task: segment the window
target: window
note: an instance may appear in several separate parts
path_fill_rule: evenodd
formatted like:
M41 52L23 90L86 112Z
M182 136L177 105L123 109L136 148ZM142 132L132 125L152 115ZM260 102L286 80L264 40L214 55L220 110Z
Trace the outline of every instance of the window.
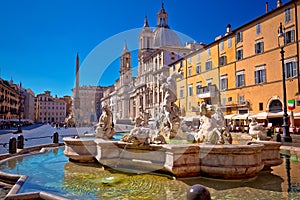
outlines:
M184 87L181 87L180 90L180 98L183 99L184 97Z
M189 84L188 88L188 92L189 96L193 96L193 85L191 84Z
M290 61L292 62L286 62L285 65L285 77L288 78L296 77L297 75L296 62L294 61Z
M245 86L244 71L241 71L237 73L236 76L236 87L241 87Z
M173 67L173 71L177 70L176 69L176 65L174 63Z
M256 43L255 46L255 54L258 54L263 53L264 49L263 51L264 48L263 41L260 41Z
M244 95L239 95L238 98L238 102L239 104L243 104L245 100L244 99Z
M266 81L266 70L264 68L262 69L257 68L255 72L254 71L255 80L255 84L265 83Z
M212 61L210 61L212 60L208 61L204 64L206 64L206 71L213 69L212 68Z
M259 111L263 111L263 103L261 101L259 104Z
M228 85L227 82L228 84L228 80L227 76L221 76L220 81L220 90L222 91L223 89L223 91L227 89Z
M196 73L199 74L200 74L201 70L200 65L199 65L197 66L196 67Z
M222 98L221 103L221 105L224 105L222 106L226 105L226 98Z
M292 20L291 9L292 8L288 8L286 9L285 10L284 15L285 23L287 23L291 21Z
M197 82L196 87L196 94L200 94L201 92L202 83L201 82Z
M238 112L238 114L245 114L249 113L249 110L247 109L239 109Z
M200 61L200 53L198 53L197 56L197 61Z
M213 85L212 84L212 80L214 79L210 78L205 80L207 81L206 82L207 86Z
M191 76L192 74L192 67L189 67L188 70L188 76Z
M236 36L236 43L242 42L243 40L242 36L242 32L241 31L237 33Z
M232 45L232 38L228 38L228 47L229 49Z
M228 102L231 102L232 101L232 97L228 97Z
M224 49L224 41L221 41L220 44L220 51L223 51Z
M220 66L222 66L226 65L226 55L221 55L220 60Z
M189 57L188 59L187 57L188 64L191 64L191 57Z
M256 35L262 34L261 33L261 23L260 22L256 24Z
M294 30L290 30L286 32L285 33L285 34L284 41L285 39L284 43L287 44L295 42L294 41Z
M244 49L240 48L236 50L236 60L240 60L243 59L243 50Z
M208 48L207 51L207 55L210 56L211 55L210 48Z

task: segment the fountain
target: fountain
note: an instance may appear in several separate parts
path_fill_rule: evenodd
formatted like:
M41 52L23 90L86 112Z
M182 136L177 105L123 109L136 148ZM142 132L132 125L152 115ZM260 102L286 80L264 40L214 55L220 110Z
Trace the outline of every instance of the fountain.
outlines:
M119 141L110 141L114 133L111 114L108 106L103 105L104 112L99 119L99 123L95 135L96 139L70 138L64 138L65 145L65 149L64 153L70 160L80 162L98 162L103 165L121 170L133 169L146 172L155 171L171 174L176 177L185 177L204 176L223 179L245 179L255 177L263 169L282 164L279 151L281 143L270 141L260 141L256 140L248 144L232 144L233 140L228 128L224 126L224 119L223 114L220 109L205 103L201 103L201 111L200 126L198 131L194 131L186 126L179 116L179 109L175 102L177 101L176 90L176 79L182 75L182 71L168 77L162 85L165 92L165 98L162 106L164 110L160 118L157 122L158 126L149 126L148 119L143 110L140 110L141 114L136 119L136 124L133 130ZM171 144L174 139L182 141L178 144Z

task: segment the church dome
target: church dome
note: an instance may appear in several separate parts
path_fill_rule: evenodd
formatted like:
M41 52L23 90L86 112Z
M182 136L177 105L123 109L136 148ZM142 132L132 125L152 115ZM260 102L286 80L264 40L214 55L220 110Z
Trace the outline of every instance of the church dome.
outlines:
M155 47L172 46L182 46L182 43L178 36L174 31L169 28L161 27L157 27L154 31L153 45L154 49Z

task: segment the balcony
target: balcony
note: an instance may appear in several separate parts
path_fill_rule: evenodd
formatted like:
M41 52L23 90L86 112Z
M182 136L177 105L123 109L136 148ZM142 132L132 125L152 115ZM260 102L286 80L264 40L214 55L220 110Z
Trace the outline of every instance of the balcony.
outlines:
M222 108L237 108L250 107L250 102L249 100L245 100L245 101L234 102L228 103L225 105L221 105Z
M210 86L201 87L197 88L197 94L200 99L209 98L215 97L216 95L216 85L208 85Z

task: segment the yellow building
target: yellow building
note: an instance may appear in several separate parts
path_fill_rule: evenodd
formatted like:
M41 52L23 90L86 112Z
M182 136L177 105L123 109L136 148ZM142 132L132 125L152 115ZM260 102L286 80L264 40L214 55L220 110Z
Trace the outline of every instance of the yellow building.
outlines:
M266 13L234 30L228 24L225 36L220 36L213 42L170 65L170 73L174 72L173 68L177 68L181 65L184 72L184 79L178 81L178 85L177 89L180 107L184 109L183 116L193 116L197 115L198 103L204 101L217 105L223 109L227 119L245 119L252 115L265 122L274 125L278 125L282 124L283 107L283 84L282 67L284 65L286 81L286 90L287 100L295 100L294 118L296 126L300 126L300 107L299 54L299 24L300 0L294 0L283 5L279 4L277 8L271 11L266 10ZM281 22L283 27L284 37L278 37L278 31ZM281 55L280 50L284 46L284 57L282 66Z
M188 55L177 61L170 66L170 74L176 72L180 69L183 71L184 78L182 80L178 80L177 91L178 91L179 103L181 109L182 115L190 117L192 116L199 115L199 104L204 101L210 104L218 105L219 99L218 88L219 88L218 65L218 59L212 55L216 55L218 51L215 46L207 46L204 48L202 48Z

